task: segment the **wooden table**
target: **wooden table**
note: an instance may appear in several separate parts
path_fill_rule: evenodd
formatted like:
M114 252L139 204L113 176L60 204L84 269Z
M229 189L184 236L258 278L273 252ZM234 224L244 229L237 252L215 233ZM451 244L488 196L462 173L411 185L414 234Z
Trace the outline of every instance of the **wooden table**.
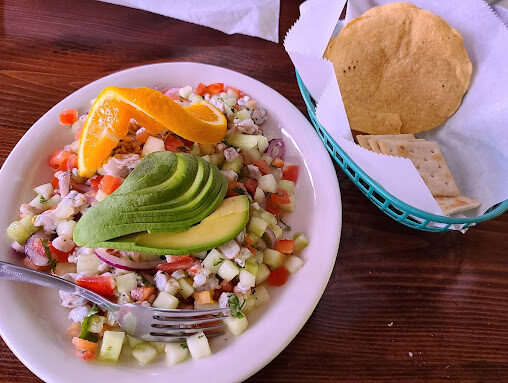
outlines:
M339 256L329 284L313 315L297 337L275 360L251 378L249 382L289 382L432 381L453 380L468 381L508 381L508 214L470 230L464 235L459 233L431 234L408 229L392 221L366 200L344 175L338 170L343 202L343 228ZM71 2L64 0L4 0L0 4L2 24L0 33L0 157L2 163L15 144L32 124L58 101L87 83L118 70L148 63L171 61L196 61L227 67L258 79L280 92L305 113L304 104L296 84L294 70L282 46L256 38L239 35L229 36L214 30L140 11L89 0ZM40 382L1 342L0 347L0 382ZM298 1L283 0L281 6L280 39L298 17Z

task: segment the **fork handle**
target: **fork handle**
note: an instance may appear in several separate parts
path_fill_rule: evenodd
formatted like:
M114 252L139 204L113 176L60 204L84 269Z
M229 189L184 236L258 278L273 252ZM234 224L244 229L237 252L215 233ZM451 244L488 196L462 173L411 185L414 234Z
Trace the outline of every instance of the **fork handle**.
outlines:
M0 261L0 278L15 281L25 282L64 291L68 293L78 295L96 304L109 311L116 311L116 305L99 295L87 289L81 287L71 282L59 277L11 264L6 262Z

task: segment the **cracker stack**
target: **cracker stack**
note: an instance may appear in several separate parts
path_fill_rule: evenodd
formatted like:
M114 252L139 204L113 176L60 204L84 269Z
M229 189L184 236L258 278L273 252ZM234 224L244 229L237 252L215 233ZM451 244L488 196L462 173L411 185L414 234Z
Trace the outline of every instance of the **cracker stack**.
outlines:
M461 195L458 189L437 142L427 141L424 139L418 139L412 134L401 134L399 135L358 135L356 138L360 146L366 149L379 153L406 158L411 160L427 186L441 208L444 215L449 215L469 210L480 206L480 203L467 197Z

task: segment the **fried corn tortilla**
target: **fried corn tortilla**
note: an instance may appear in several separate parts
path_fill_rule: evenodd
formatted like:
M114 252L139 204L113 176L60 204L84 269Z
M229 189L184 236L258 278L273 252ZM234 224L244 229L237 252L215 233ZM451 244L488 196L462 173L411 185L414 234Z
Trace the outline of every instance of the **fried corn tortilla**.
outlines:
M351 128L364 133L379 134L419 133L439 126L457 110L469 85L472 67L460 34L439 16L406 2L397 2L373 8L347 24L336 37L331 39L323 56L333 63Z

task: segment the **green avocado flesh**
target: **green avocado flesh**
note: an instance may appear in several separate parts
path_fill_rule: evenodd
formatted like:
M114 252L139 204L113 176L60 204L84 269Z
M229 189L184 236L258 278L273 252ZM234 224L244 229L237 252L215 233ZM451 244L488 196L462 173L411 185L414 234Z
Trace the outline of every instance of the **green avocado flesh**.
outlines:
M211 214L204 219L199 224L194 226L183 232L172 232L150 233L145 232L132 234L119 238L99 243L94 247L99 247L162 255L170 254L175 255L194 253L211 249L228 241L234 238L241 232L248 222L249 216L249 199L244 195L224 199L219 207Z
M95 244L134 233L145 232L182 232L197 224L213 212L223 200L227 190L227 181L223 174L213 165L202 159L184 153L156 152L148 155L131 173L117 190L105 199L88 210L78 222L73 232L74 242L79 246L85 246L93 248L100 247Z

